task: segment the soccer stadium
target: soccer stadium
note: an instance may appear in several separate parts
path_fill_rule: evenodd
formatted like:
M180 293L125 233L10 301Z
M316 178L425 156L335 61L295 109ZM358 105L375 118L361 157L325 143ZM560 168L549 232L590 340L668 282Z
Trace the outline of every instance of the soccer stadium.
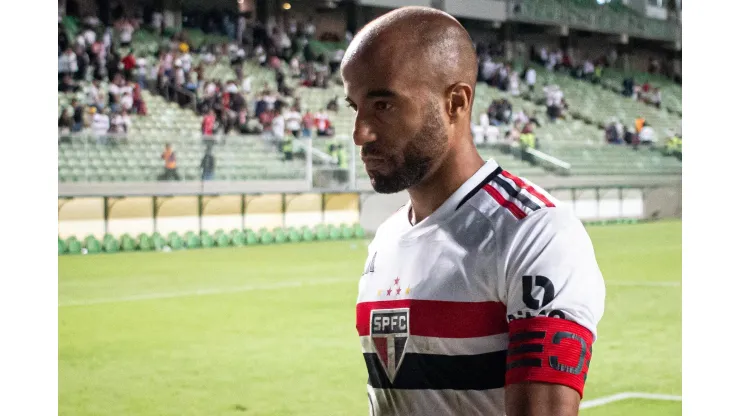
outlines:
M468 33L478 68L470 106L470 141L485 162L493 160L509 179L484 187L507 215L521 219L534 208L524 193L544 207L556 205L581 221L592 243L606 292L579 410L583 415L681 415L682 61L681 0L59 0L58 39L58 235L59 415L380 415L368 390L370 365L360 340L358 292L362 276L374 272L376 260L370 245L381 224L409 202L409 192L382 193L365 164L355 107L343 79L343 61L365 25L404 6L423 6L451 14ZM384 357L375 343L390 384L416 377L410 356ZM488 368L452 367L448 373L423 376L445 386L469 382ZM370 289L389 302L415 295L401 273L393 285ZM544 307L549 290L538 276L530 301ZM472 313L453 323L463 332L481 318ZM485 414L471 408L454 414ZM441 321L456 319L431 311ZM574 258L585 256L574 243ZM442 410L410 414L451 414Z

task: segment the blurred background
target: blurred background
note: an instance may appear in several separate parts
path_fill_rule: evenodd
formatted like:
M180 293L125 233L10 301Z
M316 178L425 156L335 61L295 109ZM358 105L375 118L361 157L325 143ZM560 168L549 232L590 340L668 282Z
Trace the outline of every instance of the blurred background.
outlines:
M62 0L58 1L58 225L60 353L59 414L173 414L348 415L368 412L364 388L367 377L353 326L356 285L367 254L366 245L381 222L407 200L407 194L374 194L352 138L353 112L346 106L338 68L348 43L364 24L398 6L419 5L442 9L459 19L475 42L480 64L471 128L480 154L545 188L587 224L608 286L607 308L584 400L627 391L651 394L680 394L681 171L682 167L681 0L154 0L148 1ZM680 414L680 402L632 398L587 410L595 414Z

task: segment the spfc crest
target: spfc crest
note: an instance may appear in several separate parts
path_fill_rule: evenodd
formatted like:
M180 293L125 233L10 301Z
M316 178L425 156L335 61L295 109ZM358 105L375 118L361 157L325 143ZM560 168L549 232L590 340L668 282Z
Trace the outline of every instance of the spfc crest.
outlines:
M392 309L372 310L370 318L370 333L375 350L391 383L393 382L402 362L404 356L406 344L409 336L409 308L400 308L398 309Z

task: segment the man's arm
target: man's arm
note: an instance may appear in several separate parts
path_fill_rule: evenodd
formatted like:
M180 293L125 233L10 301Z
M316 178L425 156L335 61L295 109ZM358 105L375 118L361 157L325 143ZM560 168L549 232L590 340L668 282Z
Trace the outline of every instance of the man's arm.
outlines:
M533 382L531 383L519 383L506 386L505 391L505 410L507 416L547 415L556 416L566 416L577 415L581 398L578 392L569 387L561 385L544 383Z
M571 211L558 207L534 212L524 219L508 243L505 290L509 328L505 397L507 416L577 415L584 388L596 336L596 327L603 314L605 293L603 278L597 264L591 241L583 226Z

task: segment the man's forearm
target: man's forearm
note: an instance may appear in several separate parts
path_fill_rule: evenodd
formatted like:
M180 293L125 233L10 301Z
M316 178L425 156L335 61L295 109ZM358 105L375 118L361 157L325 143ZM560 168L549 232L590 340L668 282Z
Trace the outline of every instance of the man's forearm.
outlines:
M505 396L506 412L506 416L577 416L580 404L580 396L578 392L571 388L563 385L544 383L519 383L506 386Z

